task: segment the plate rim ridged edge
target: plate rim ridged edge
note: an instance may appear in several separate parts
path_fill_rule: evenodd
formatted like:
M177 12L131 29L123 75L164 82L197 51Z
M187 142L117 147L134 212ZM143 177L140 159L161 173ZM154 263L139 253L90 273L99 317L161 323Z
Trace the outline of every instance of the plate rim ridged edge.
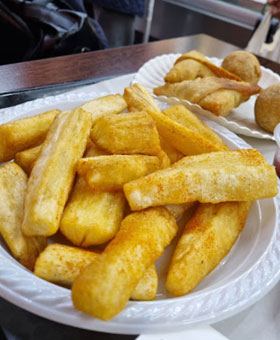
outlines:
M194 104L186 100L173 97L168 97L163 95L159 96L156 96L152 93L151 93L153 97L158 99L158 100L172 104L182 104L186 106L193 111L202 115L226 127L233 132L241 134L246 136L260 139L264 139L275 140L272 134L270 134L264 131L260 132L241 125L236 122L232 120L228 120L227 117L220 116L216 116L210 112L206 110L201 108L198 104ZM163 60L171 68L175 60L183 54L177 53L171 53L169 54L163 54L155 57L149 60L145 63L142 66L136 73L133 78L131 84L140 83L147 87L150 91L151 86L146 82L146 78L152 75L148 72L152 68L157 67L158 70L164 72L161 74L162 82L160 83L158 82L154 84L157 86L164 84L163 78L166 73L167 69L162 70L158 68L158 65L162 65ZM261 67L262 72L266 72L273 76L278 78L280 83L280 76L272 70L262 66ZM207 57L207 59L216 64L221 63L222 59L215 57Z
M177 330L203 323L217 322L237 313L254 303L267 293L278 281L280 277L280 269L278 265L280 258L280 225L279 216L280 200L279 195L272 199L276 213L274 232L269 245L258 261L248 270L232 282L204 293L199 292L182 297L168 300L159 300L148 302L128 302L126 309L111 321L106 322L95 319L76 310L72 304L69 290L40 279L23 267L6 252L3 247L0 247L0 295L5 299L31 312L46 318L60 323L90 330L124 334L152 333ZM18 105L0 112L0 119L3 112L14 118L18 115L23 114L55 104L73 103L83 100L87 100L108 94L107 92L82 93L66 94L44 98ZM240 148L251 148L248 144L236 135L224 127L211 121L209 123L217 132ZM249 294L243 287L248 287L251 283L254 287L254 294ZM231 297L227 305L219 308L217 306L219 301L226 301ZM154 324L159 319L161 323ZM235 285L239 285L239 291Z

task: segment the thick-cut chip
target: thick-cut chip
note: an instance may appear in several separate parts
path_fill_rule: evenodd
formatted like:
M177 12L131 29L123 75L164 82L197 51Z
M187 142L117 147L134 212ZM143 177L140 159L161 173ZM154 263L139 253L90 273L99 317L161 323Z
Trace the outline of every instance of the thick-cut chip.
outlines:
M125 200L123 192L100 192L94 191L86 185L84 179L79 177L76 182L63 213L60 225L60 231L74 244L78 246L85 247L102 244L113 238L119 228L124 212L125 204Z
M32 169L40 153L42 145L20 152L15 155L15 161L29 176L30 174ZM99 148L89 139L87 144L86 151L87 157L94 157L94 156L107 154L107 152L102 150Z
M163 151L165 152L169 159L171 164L175 163L185 156L183 154L172 146L172 145L160 135L159 134L160 140L160 144Z
M228 147L226 145L218 135L201 120L193 113L189 110L183 105L175 105L163 111L164 114L171 119L187 128L192 130L196 132L202 136L220 147L225 150L228 150Z
M211 141L207 139L200 134L174 121L162 113L153 111L148 111L149 113L156 123L156 125L160 135L174 147L185 155L195 155L203 153L207 153L215 151L220 151L225 148L219 145L215 144Z
M31 117L24 118L16 121L10 122L0 126L0 163L13 159L16 153L41 144L44 140L53 121L56 116L60 111L58 110L53 110Z
M157 290L158 284L158 277L155 266L153 263L152 265L148 267L143 276L139 281L137 285L134 289L130 297L132 300L145 301L153 300L155 298Z
M85 157L93 157L98 156L105 155L109 154L107 152L101 149L94 143L89 139L88 140L86 150L84 156Z
M90 136L93 142L97 144L100 148L105 150L110 153L119 154L136 154L157 155L161 150L158 133L154 122L148 114L143 112L127 113L119 115L109 115L99 118L95 123L91 132Z
M160 168L163 169L169 167L171 163L170 159L164 150L162 149L157 155L158 158L160 163Z
M80 106L83 110L91 113L93 121L94 121L98 118L104 115L111 114L117 114L123 111L127 108L127 104L123 97L119 94L115 94L117 95L109 95L102 97L97 98L87 102Z
M134 111L142 111L146 112L149 110L160 112L160 108L147 89L143 85L136 83L126 88L124 92L124 98L128 105L128 110L133 112ZM161 147L164 152L172 163L176 162L184 156L180 152L172 147L169 142L164 140L164 138L160 135L160 141ZM170 165L165 162L162 167L166 167Z
M123 97L127 103L129 112L130 111L134 111L138 112L142 111L146 112L149 109L154 111L159 112L161 111L159 107L156 102L146 88L142 85L138 83L135 83L129 87L125 88Z
M90 264L98 255L98 253L61 244L49 244L37 259L34 270L34 274L39 277L48 281L66 286L70 286L74 280L80 272L80 270Z
M55 233L58 229L62 213L74 180L76 163L83 155L92 123L91 114L80 109L69 112L65 112L58 115L51 127L42 148L40 155L35 164L32 170L28 183L24 209L24 219L22 227L23 233L28 236L40 235L43 236L49 236Z
M124 213L125 205L125 198L123 192L118 192L114 193L93 191L86 183L83 178L78 177L75 183L69 199L63 213L60 225L60 230L74 245L85 247L102 244L110 240L115 235L119 228ZM87 149L85 153L87 157L91 156L93 157L105 154L93 142L88 143Z
M186 294L193 290L200 281L213 270L228 253L237 239L245 224L250 205L250 202L225 202L217 204L200 204L193 217L189 220L181 237L177 245L169 267L166 284L166 288L169 293L176 296L181 296Z
M22 234L21 227L23 216L24 197L25 195L27 183L27 177L25 173L17 164L10 162L1 167L0 168L0 232L15 258L19 260L20 263L32 271L37 257L46 245L46 238L42 237L26 237Z
M30 175L32 169L40 153L41 149L42 146L41 145L16 153L15 158L15 162L25 171L27 175Z
M110 95L98 98L90 101L80 107L86 111L91 113L94 120L106 114L115 114L120 112L126 109L127 105L125 101L121 95L117 94L118 95ZM16 163L20 165L28 175L30 174L34 164L40 152L41 146L36 147L32 148L16 153L15 158ZM48 130L47 128L45 135L40 141L43 142ZM47 126L50 127L51 123ZM1 126L0 128L0 134L1 132ZM54 110L50 112L55 112ZM107 152L102 152L103 154Z
M132 210L139 210L151 206L158 206L168 204L175 204L195 201L199 201L203 203L217 203L227 201L251 201L275 196L278 192L277 185L277 179L275 168L266 162L265 158L256 150L252 149L246 150L224 151L187 157L184 158L169 168L157 171L149 175L125 184L124 191L127 199Z
M36 261L34 270L34 274L41 278L51 282L67 286L71 286L75 278L79 275L80 271L95 260L101 254L96 252L77 248L60 244L49 244L40 255ZM158 282L158 279L154 263L146 271L138 283L131 296L132 299L137 300L152 300L156 294Z
M80 159L77 164L77 173L84 178L89 186L95 190L110 191L122 190L124 184L130 181L141 177L160 169L160 162L158 158L154 156L136 155L110 155L106 156L100 156Z
M153 208L128 215L122 222L120 230L104 251L93 263L86 267L74 281L72 289L72 299L75 307L80 310L100 319L107 320L111 319L122 310L125 306L137 284L147 269L163 252L165 247L171 242L177 231L177 227L175 219L166 209L162 208Z

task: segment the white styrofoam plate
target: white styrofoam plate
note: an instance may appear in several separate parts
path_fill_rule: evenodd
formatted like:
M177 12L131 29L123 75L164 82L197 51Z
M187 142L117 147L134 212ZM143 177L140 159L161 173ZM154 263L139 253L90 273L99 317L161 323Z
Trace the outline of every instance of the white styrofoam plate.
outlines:
M257 96L253 95L247 102L243 103L238 107L232 110L228 116L216 116L211 112L201 108L199 105L190 103L189 101L173 97L159 96L158 99L165 101L171 104L175 104L182 103L194 112L207 117L226 127L236 133L251 137L269 139L274 140L273 135L265 131L256 124L254 116L254 107ZM164 84L164 78L166 74L173 66L175 61L181 54L164 54L151 59L142 66L134 76L133 83L137 82L143 84L152 94L154 88ZM262 88L266 88L269 86L280 82L280 76L271 70L261 66L262 75L259 84ZM222 62L222 59L214 58L207 58L213 63L220 66Z
M280 275L280 251L279 196L275 198L254 202L252 206L244 229L235 245L229 254L216 269L201 282L193 292L183 297L175 298L167 294L164 289L164 278L161 273L166 270L160 270L160 282L157 300L145 302L130 301L122 312L110 321L105 322L91 317L76 310L72 304L70 290L40 279L22 266L11 256L4 243L0 240L0 296L24 309L51 320L76 327L97 331L127 334L140 334L158 332L178 331L187 327L205 323L213 323L237 313L254 303L268 292L278 282ZM93 98L109 94L99 91L97 86L95 93L87 93L79 92L40 99L0 111L0 124L21 117L33 115L56 108L67 110L71 109ZM210 120L203 119L218 133L232 149L251 147L229 130ZM157 268L166 268L172 245L157 262ZM161 103L163 109L169 104Z

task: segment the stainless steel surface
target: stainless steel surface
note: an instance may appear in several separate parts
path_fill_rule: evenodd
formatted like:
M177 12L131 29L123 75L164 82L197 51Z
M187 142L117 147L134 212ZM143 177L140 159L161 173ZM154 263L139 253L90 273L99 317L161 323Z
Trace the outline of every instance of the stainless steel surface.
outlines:
M210 57L214 57L223 58L233 51L238 49L240 48L232 44L224 42L213 37L209 36L205 34L199 34L197 35L189 36L187 42L186 46L184 46L184 47L186 51L194 49L201 51L201 52Z
M192 11L195 11L219 19L229 22L234 23L238 23L239 26L243 26L250 29L253 29L259 17L259 12L230 2L226 2L217 0L195 0L197 1L189 0L164 0L164 2L171 3L180 7L182 7Z
M165 39L182 36L205 33L225 41L231 42L238 46L242 47L246 46L254 30L256 23L260 17L263 6L262 4L256 4L252 1L246 0L246 3L251 3L257 5L250 7L243 5L245 0L232 0L228 1L212 0L161 0L155 2L152 24L151 25L151 36L157 39ZM136 29L143 32L145 31L145 22L144 18L137 18L136 25Z

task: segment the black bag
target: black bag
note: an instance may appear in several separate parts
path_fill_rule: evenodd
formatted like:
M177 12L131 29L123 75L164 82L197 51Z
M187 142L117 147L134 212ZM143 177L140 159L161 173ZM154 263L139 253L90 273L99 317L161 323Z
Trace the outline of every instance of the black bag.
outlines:
M55 0L0 0L0 44L1 48L0 57L0 64L4 64L42 58L58 56L102 49L106 47L106 38L102 34L102 29L98 27L98 23L88 17L87 13L80 10L79 5L73 7L73 1Z

